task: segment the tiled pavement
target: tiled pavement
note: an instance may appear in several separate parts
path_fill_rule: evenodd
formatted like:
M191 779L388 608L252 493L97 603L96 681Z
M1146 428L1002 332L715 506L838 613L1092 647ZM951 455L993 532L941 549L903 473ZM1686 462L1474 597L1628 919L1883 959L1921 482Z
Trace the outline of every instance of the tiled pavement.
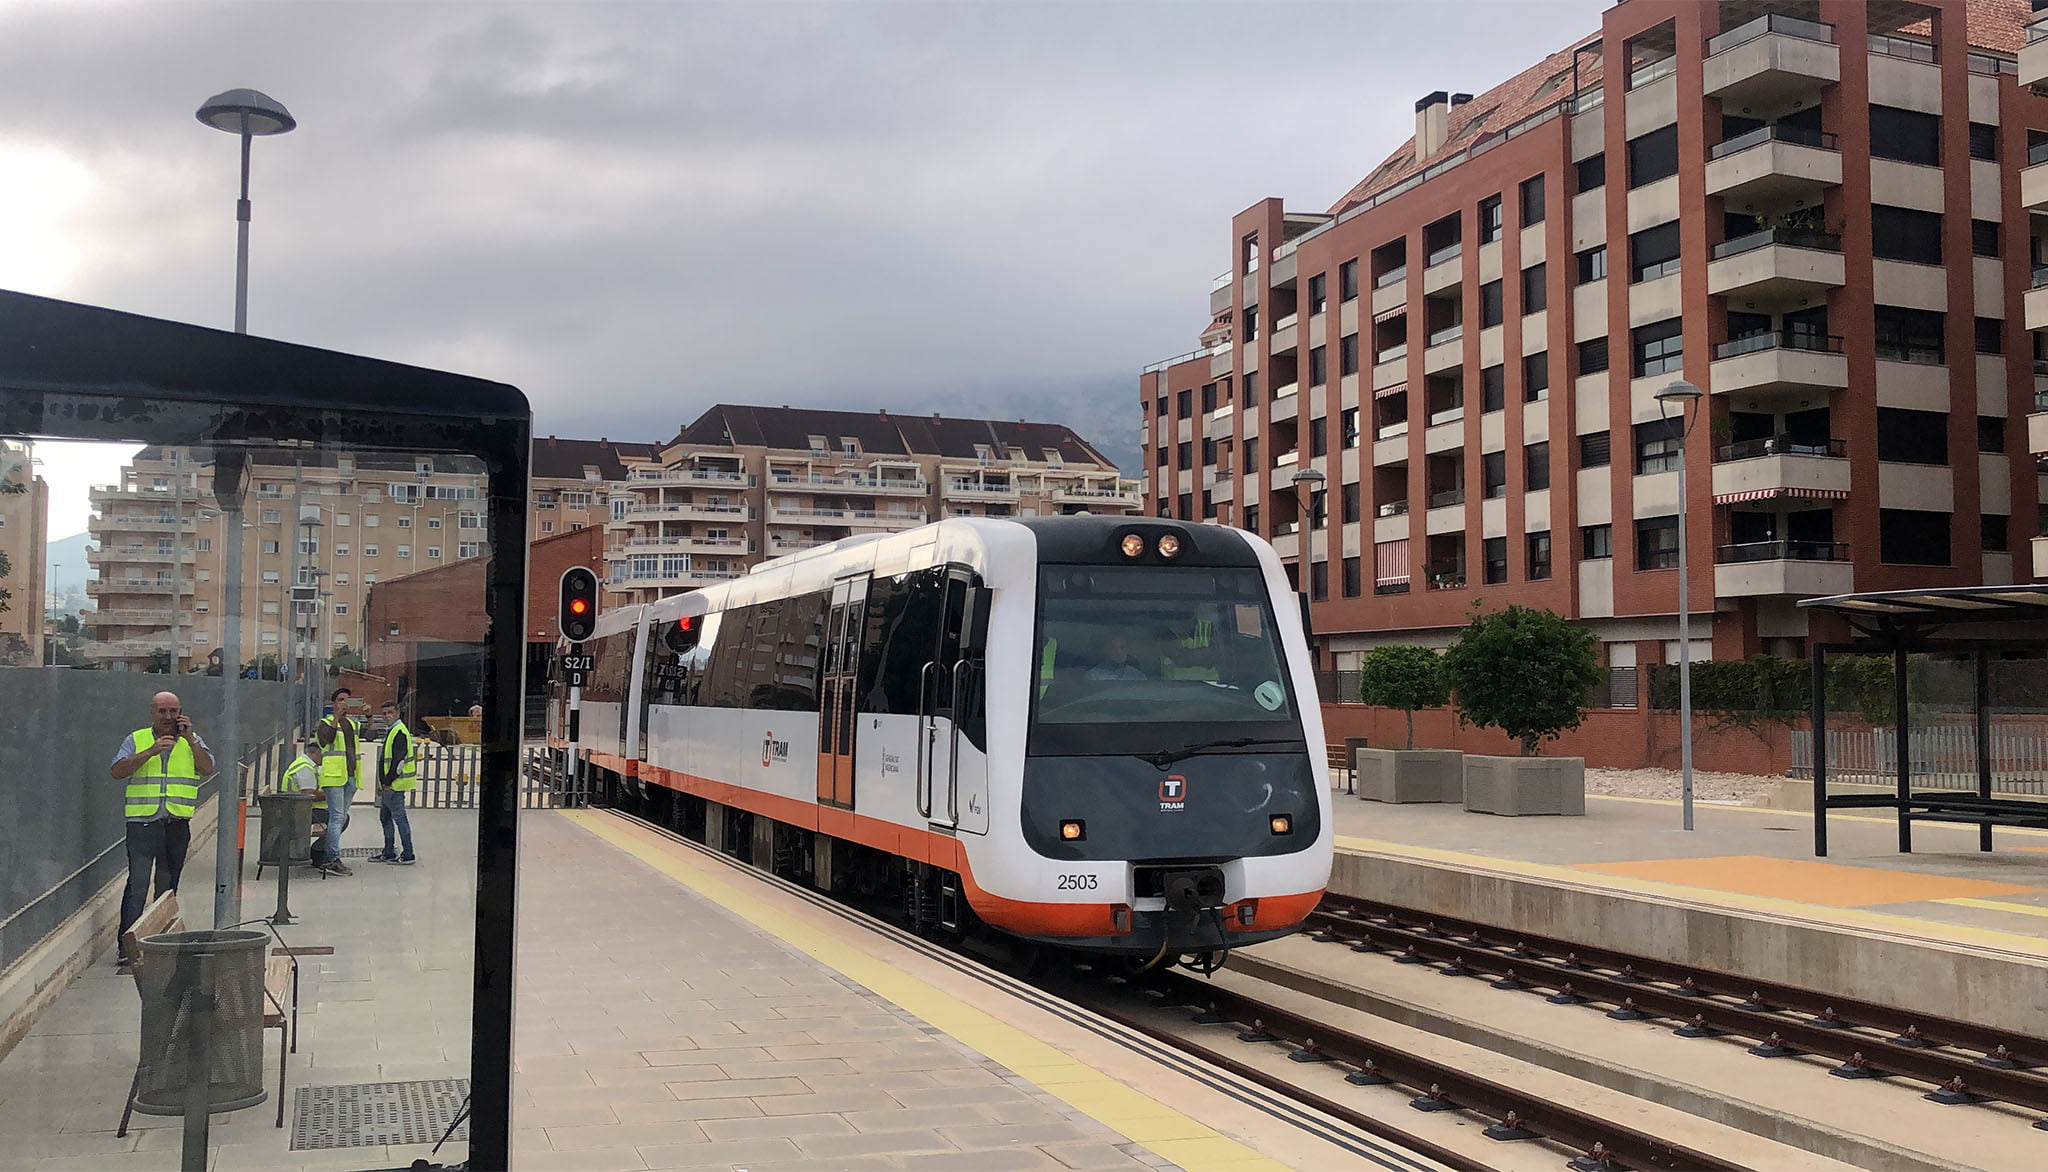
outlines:
M943 1033L557 816L533 815L523 822L514 1158L519 1169L745 1168L750 1172L780 1169L1000 1169L1131 1168L1169 1165Z

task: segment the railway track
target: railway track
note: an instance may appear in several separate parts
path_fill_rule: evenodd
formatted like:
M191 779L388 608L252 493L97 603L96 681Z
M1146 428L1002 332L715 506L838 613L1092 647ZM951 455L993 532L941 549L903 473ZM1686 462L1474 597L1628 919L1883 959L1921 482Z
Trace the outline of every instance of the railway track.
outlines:
M1490 978L1494 988L1547 992L1552 1003L1611 1005L1608 1016L1623 1020L1658 1019L1679 1023L1676 1033L1685 1038L1728 1036L1752 1040L1751 1053L1767 1058L1805 1054L1837 1061L1831 1073L1847 1079L1906 1078L1929 1085L1927 1099L1948 1104L1998 1102L2033 1112L2048 1112L2048 1040L1639 955L1618 952L1351 897L1330 895L1304 925L1315 939L1350 945L1354 950L1392 952L1397 962L1434 964L1447 975ZM2033 1125L2048 1131L2048 1116Z

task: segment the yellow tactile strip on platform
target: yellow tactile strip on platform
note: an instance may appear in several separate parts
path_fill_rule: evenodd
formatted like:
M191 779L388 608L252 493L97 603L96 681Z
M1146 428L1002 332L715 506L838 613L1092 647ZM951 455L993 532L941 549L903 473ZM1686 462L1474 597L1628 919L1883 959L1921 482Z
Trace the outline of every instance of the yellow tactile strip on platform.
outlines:
M1573 869L1708 889L1779 898L1830 907L1867 907L1891 904L2038 893L2041 888L1991 881L1768 856L1724 856L1574 865Z
M1137 1144L1191 1172L1231 1169L1280 1172L1286 1166L1129 1086L932 985L828 936L738 886L692 866L613 819L581 811L568 811L564 817L933 1026Z

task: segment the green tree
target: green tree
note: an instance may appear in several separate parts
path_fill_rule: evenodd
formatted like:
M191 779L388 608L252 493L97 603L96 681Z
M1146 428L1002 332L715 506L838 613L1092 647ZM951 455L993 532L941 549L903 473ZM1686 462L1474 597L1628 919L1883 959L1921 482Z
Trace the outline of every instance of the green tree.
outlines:
M1550 611L1513 605L1492 614L1476 613L1444 656L1444 667L1455 694L1462 722L1500 729L1520 742L1524 755L1535 755L1542 743L1580 725L1591 690L1602 679L1594 635Z
M1450 689L1441 656L1429 649L1409 644L1392 644L1375 648L1360 665L1359 698L1365 704L1403 710L1406 716L1407 748L1414 749L1413 713L1416 709L1440 707L1448 702Z
M340 672L346 670L360 673L366 670L366 659L362 651L343 645L335 649L328 661L327 669L330 676L338 676Z
M24 480L10 479L0 480L0 495L18 495L27 492L27 485ZM5 587L0 587L0 613L5 613L11 609L12 590ZM4 552L0 552L0 581L10 577L12 571L11 560Z

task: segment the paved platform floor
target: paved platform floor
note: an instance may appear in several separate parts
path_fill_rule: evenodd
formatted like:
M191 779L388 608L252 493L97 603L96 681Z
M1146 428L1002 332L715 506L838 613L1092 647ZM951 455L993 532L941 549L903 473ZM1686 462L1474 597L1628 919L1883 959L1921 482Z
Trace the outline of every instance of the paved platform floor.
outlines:
M1678 802L1588 795L1584 817L1504 817L1471 813L1450 804L1391 804L1363 801L1344 793L1340 782L1333 799L1339 850L1418 851L1559 878L1767 911L1833 909L1832 915L1907 934L2048 956L2048 830L1998 829L1993 853L1978 852L1976 828L1918 824L1913 854L1899 854L1895 824L1889 817L1837 812L1829 816L1830 856L1813 858L1811 813L1696 802L1694 831L1682 830Z
M515 1166L523 1171L685 1168L1114 1169L1434 1168L1366 1136L1336 1136L1281 1119L1249 1089L1172 1067L1124 1038L939 950L913 951L795 893L773 888L718 859L601 812L522 813L513 1127ZM291 1149L297 1089L467 1077L475 823L465 812L419 812L414 820L421 864L403 869L353 858L354 878L294 877L287 942L335 950L303 959L302 1041L288 1068L287 1127L275 1128L276 1102L213 1119L211 1168L404 1168L432 1145L377 1143L325 1150ZM126 1138L114 1135L139 1044L137 992L106 955L74 982L0 1065L0 1169L83 1170L177 1167L181 1120L137 1115ZM197 843L182 893L196 921L210 908L211 848ZM274 878L244 884L244 909L256 916L274 906ZM344 846L377 846L376 820L360 814ZM278 1032L266 1031L266 1071L274 1094ZM467 1154L459 1139L440 1150L444 1163Z

